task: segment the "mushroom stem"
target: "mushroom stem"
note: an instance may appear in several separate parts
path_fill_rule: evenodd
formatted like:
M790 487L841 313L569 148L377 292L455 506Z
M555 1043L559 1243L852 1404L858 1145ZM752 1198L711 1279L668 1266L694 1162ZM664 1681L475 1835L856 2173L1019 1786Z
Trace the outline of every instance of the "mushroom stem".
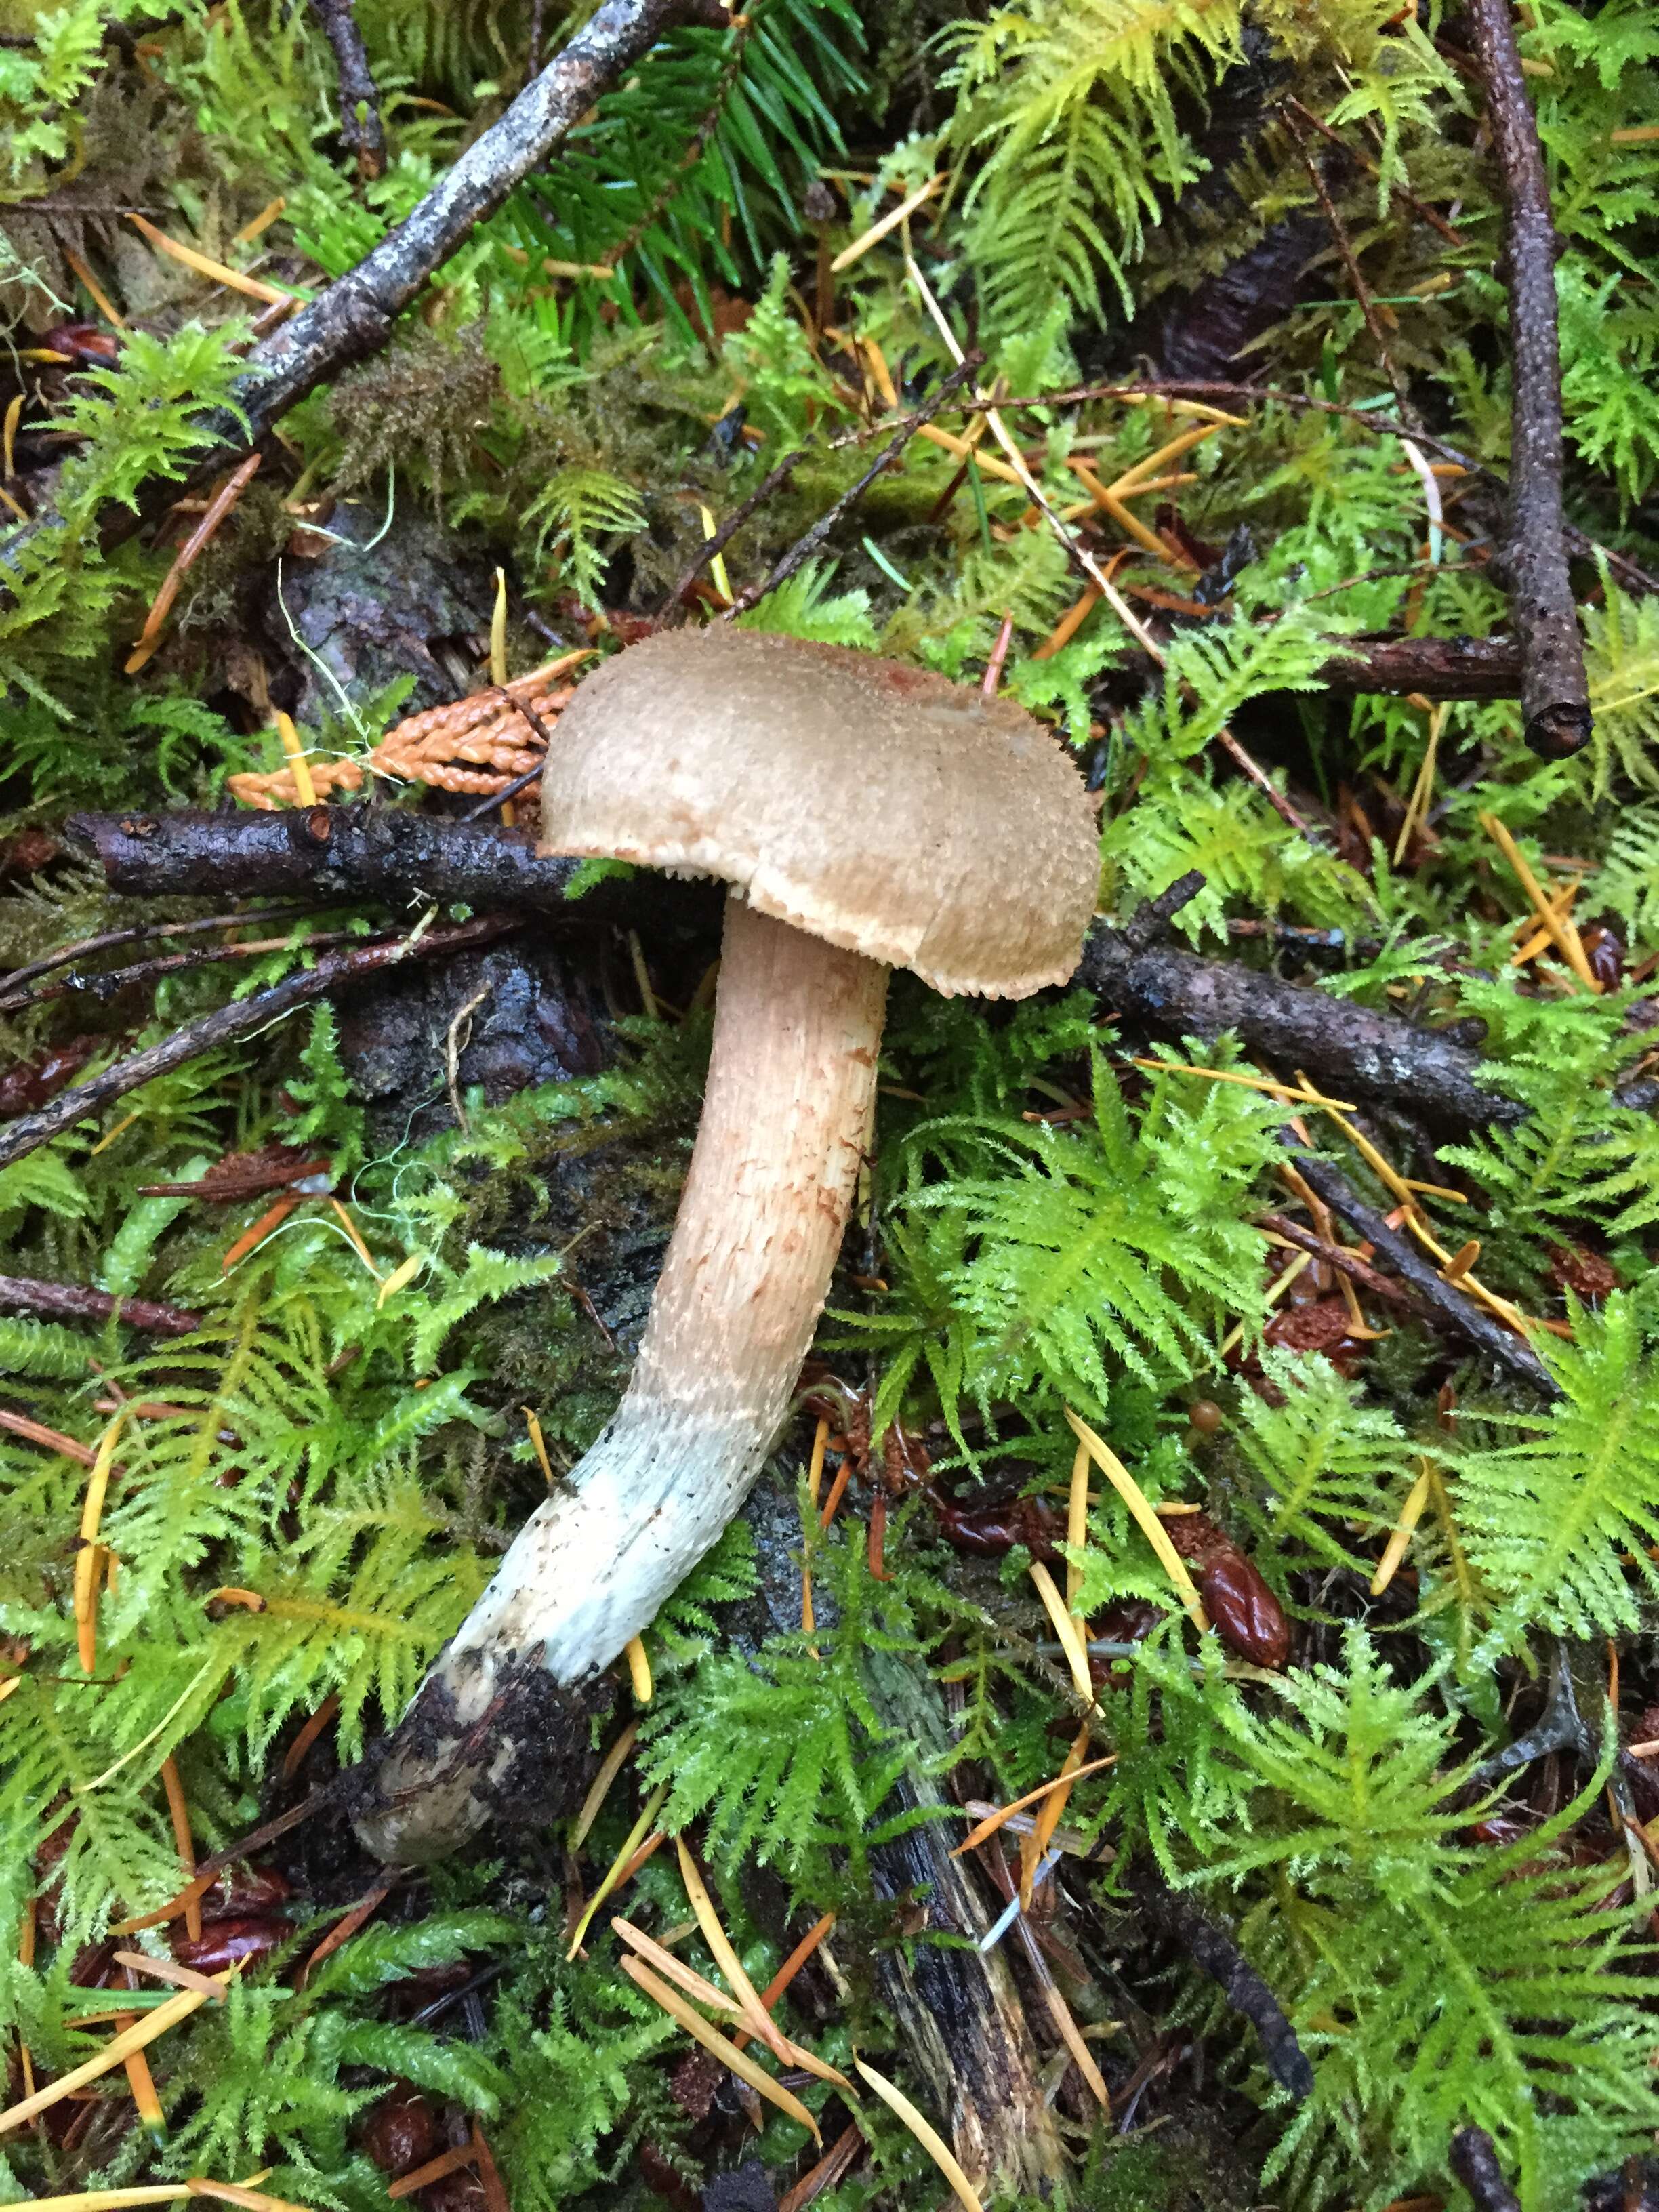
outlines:
M586 1753L596 1678L636 1635L738 1510L783 1422L827 1292L867 1139L889 969L766 915L729 898L704 1110L673 1232L632 1379L613 1419L568 1478L524 1525L490 1585L438 1662L391 1741L358 1832L381 1857L404 1862L435 1858L460 1843L497 1808L565 1796Z

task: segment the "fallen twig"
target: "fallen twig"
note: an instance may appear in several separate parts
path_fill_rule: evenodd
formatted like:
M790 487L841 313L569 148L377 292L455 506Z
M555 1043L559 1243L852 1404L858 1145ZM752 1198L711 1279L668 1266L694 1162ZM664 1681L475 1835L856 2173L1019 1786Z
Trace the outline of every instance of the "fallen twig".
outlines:
M1313 2094L1314 2070L1291 2023L1267 1984L1249 1963L1230 1930L1204 1915L1188 1899L1170 1890L1151 1870L1139 1870L1134 1879L1135 1893L1144 1914L1158 1933L1183 1950L1199 1969L1220 1987L1227 2004L1249 2020L1256 2030L1268 2071L1298 2102Z
M1486 87L1488 116L1507 209L1504 252L1513 366L1509 536L1504 555L1522 655L1522 707L1527 743L1545 757L1565 757L1588 743L1592 727L1583 648L1564 539L1562 418L1555 268L1559 243L1550 211L1547 175L1516 40L1509 0L1470 0L1468 14Z
M118 1297L87 1285L61 1284L32 1279L0 1275L0 1308L58 1320L103 1322L116 1315L129 1326L149 1333L173 1335L191 1334L202 1327L201 1316L166 1302Z
M21 988L42 975L83 957L155 938L201 933L212 930L301 919L315 908L308 906L298 908L278 908L219 915L184 921L156 920L77 940L6 975L6 991L0 998L0 1012L9 1012L26 1002L27 994Z
M679 14L684 0L604 0L604 3L491 127L475 141L407 216L363 259L254 348L234 393L234 406L202 417L210 438L191 470L189 483L202 483L251 452L285 413L319 386L387 343L396 319L478 224L495 212L525 176L544 163L599 98L651 47ZM153 482L98 517L99 540L107 549L142 527L162 486ZM48 509L0 544L0 566L12 567L38 534L62 528L59 515Z
M334 54L339 86L342 140L355 156L360 179L367 182L382 176L386 164L386 150L378 93L355 13L354 0L312 0L313 9L322 27Z
M112 890L139 896L302 893L325 901L381 900L404 911L416 900L562 915L572 921L640 915L642 897L658 915L674 896L696 901L699 887L669 888L659 876L599 883L578 902L568 896L580 861L538 856L528 833L465 826L438 816L387 807L337 805L225 814L188 810L72 817L65 834L94 851Z
M453 927L326 955L313 967L185 1025L154 1046L120 1060L88 1080L68 1090L38 1113L20 1117L0 1129L0 1166L9 1165L104 1106L210 1050L245 1039L333 989L410 958L428 958L491 940L520 926L516 916L488 915Z
M738 505L705 542L670 593L659 620L659 624L672 616L708 565L722 553L739 529L749 520L809 456L810 449L803 447L783 457L754 491Z
M1435 1125L1459 1128L1521 1121L1525 1114L1519 1103L1484 1088L1477 1080L1478 1055L1436 1032L1232 962L1208 959L1164 943L1138 946L1128 934L1097 922L1090 933L1074 981L1092 991L1105 1008L1167 1036L1212 1038L1231 1030L1249 1051L1281 1066L1304 1067L1320 1081L1340 1086L1340 1096L1405 1103Z
M1316 680L1329 690L1344 693L1375 692L1404 696L1417 694L1431 701L1481 700L1519 697L1522 660L1519 646L1509 638L1441 638L1384 635L1357 635L1333 642L1333 656L1318 672Z
M891 467L918 430L939 411L984 361L984 355L974 349L943 379L920 409L904 420L875 460L813 525L784 552L764 579L744 588L721 617L728 622L748 611L794 574L830 537L839 520L855 505L875 480Z
M1357 1284L1388 1304L1411 1307L1416 1303L1401 1285L1381 1274L1352 1250L1333 1243L1283 1215L1273 1212L1258 1218L1256 1225L1295 1244L1349 1276Z
M1479 2212L1521 2212L1520 2203L1504 2175L1493 2140L1485 2130L1468 2124L1453 2135L1449 2154L1450 2166Z
M460 825L435 816L356 805L224 815L180 810L149 815L76 815L66 834L94 851L113 890L148 896L301 893L341 901L374 897L404 908L415 889L426 899L562 915L570 922L714 915L714 895L707 886L653 876L602 882L574 903L567 894L579 862L538 856L527 834ZM1206 958L1153 940L1158 931L1094 924L1075 980L1111 1012L1173 1037L1234 1031L1249 1050L1339 1086L1341 1097L1407 1103L1432 1123L1454 1129L1522 1120L1522 1108L1477 1082L1478 1054L1440 1034L1231 962ZM1154 904L1167 919L1168 898Z
M1419 1297L1434 1317L1547 1399L1559 1399L1560 1389L1530 1346L1443 1278L1407 1237L1395 1230L1357 1194L1339 1170L1292 1139L1288 1139L1300 1175L1323 1201L1365 1237Z

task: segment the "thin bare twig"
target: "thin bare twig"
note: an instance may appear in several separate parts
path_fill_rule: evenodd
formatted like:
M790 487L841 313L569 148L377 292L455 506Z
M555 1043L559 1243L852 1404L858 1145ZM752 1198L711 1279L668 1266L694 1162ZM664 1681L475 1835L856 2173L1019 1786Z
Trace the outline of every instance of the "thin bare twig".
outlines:
M1408 1240L1363 1201L1337 1169L1287 1138L1298 1172L1322 1200L1367 1239L1439 1321L1547 1400L1560 1398L1560 1389L1531 1346L1443 1277Z
M1569 571L1563 505L1564 453L1555 269L1559 242L1551 215L1547 175L1517 46L1509 0L1469 0L1468 17L1486 88L1488 116L1506 204L1504 256L1513 367L1509 535L1504 556L1522 656L1522 710L1527 743L1547 758L1565 758L1589 743L1592 725L1582 641Z
M809 458L810 448L800 448L783 457L754 491L718 526L713 536L708 538L672 591L658 619L659 627L682 603L691 586L712 561L722 553L735 534L784 483L801 463Z
M27 1001L21 988L39 977L83 957L155 938L194 934L217 929L303 918L316 910L314 907L295 908L273 908L243 913L222 914L184 921L154 921L78 940L10 973L5 978L7 989L0 1000L0 1013L10 1012Z
M1377 173L1376 165L1364 151L1352 146L1324 120L1293 96L1287 96L1285 104L1372 177ZM1436 230L1449 243L1458 246L1465 243L1462 234L1436 210L1414 197L1404 185L1395 182L1390 187L1395 198Z
M1415 417L1406 389L1392 359L1380 321L1351 240L1322 173L1312 152L1294 109L1301 104L1287 102L1283 110L1285 124L1295 140L1353 289L1356 301L1398 406L1402 421L1413 425Z
M360 179L367 182L382 176L386 165L386 148L376 87L356 16L354 0L311 0L313 9L323 28L335 58L339 86L342 140L355 156Z
M728 623L751 608L799 570L807 559L827 540L843 515L854 507L876 479L891 467L918 430L947 404L963 384L983 364L984 355L973 350L943 379L922 406L903 422L873 463L799 539L785 551L765 578L740 592L721 617Z
M40 1112L16 1118L0 1130L0 1167L11 1164L106 1105L211 1049L246 1039L331 990L407 959L432 957L489 941L521 926L518 916L486 915L457 926L326 955L311 969L299 971L268 988L187 1024L152 1047L116 1061L99 1074L66 1091Z
M198 1315L165 1302L118 1297L89 1286L0 1275L0 1308L60 1321L101 1323L116 1315L126 1324L144 1332L170 1335L194 1334L203 1325Z
M1270 1213L1258 1217L1256 1225L1291 1243L1345 1273L1358 1285L1389 1304L1413 1308L1416 1303L1401 1285L1380 1274L1353 1251L1329 1242L1280 1213Z

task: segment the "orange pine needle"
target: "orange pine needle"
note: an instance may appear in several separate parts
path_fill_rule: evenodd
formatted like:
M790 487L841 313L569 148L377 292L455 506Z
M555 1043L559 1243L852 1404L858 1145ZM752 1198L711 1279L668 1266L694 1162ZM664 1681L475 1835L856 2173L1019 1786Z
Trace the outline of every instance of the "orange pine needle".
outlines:
M290 1780L302 1765L310 1749L339 1711L340 1699L337 1691L330 1692L306 1722L284 1756L280 1774L284 1781Z
M307 1957L296 1977L296 1987L303 1990L313 1970L341 1948L366 1924L384 1903L398 1878L402 1869L394 1868L337 1922Z
M289 306L297 295L243 274L193 248L172 239L141 215L130 211L128 218L155 249L210 280L271 305Z
M82 257L65 246L63 250L65 262L88 295L101 314L117 329L125 329L125 319L97 283Z
M234 1240L222 1259L222 1273L228 1273L238 1262L253 1249L297 1207L301 1201L298 1196L290 1192L282 1194L254 1224Z
M214 494L198 522L180 547L149 609L140 635L124 665L124 674L135 674L149 661L160 645L161 629L186 574L240 500L261 465L263 455L256 452L240 465Z
M189 1810L175 1759L170 1755L161 1762L161 1771L175 1841L186 1883L193 1880L197 1870ZM203 1929L199 1902L192 1899L185 1906L185 1915L187 1936L192 1942L199 1939Z
M1062 1790L1066 1790L1078 1781L1115 1764L1117 1754L1108 1754L1080 1766L1072 1767L981 1820L951 1852L951 1856L959 1856L981 1844L1010 1820L1035 1803Z

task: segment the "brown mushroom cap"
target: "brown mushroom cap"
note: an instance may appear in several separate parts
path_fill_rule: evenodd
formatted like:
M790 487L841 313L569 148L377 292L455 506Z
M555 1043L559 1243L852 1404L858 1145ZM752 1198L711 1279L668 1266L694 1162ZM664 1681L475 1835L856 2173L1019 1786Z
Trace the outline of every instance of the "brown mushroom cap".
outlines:
M914 970L940 994L1018 998L1067 980L1076 966L1097 891L1097 821L1080 776L1050 733L1013 702L850 648L722 627L657 635L617 656L583 683L560 720L542 781L543 853L609 857L727 879L760 911L872 959Z

